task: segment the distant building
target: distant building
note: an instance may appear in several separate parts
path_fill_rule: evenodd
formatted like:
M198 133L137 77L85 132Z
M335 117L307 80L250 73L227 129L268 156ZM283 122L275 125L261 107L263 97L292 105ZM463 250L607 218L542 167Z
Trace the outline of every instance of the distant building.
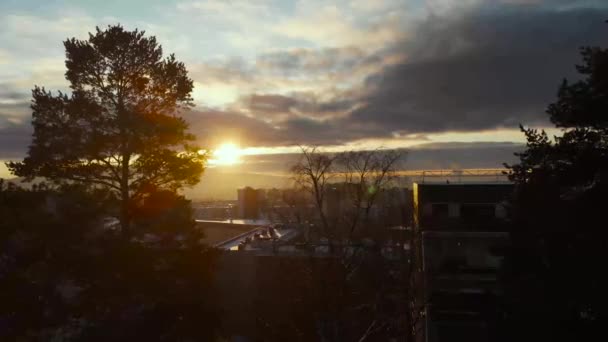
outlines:
M425 315L421 326L422 335L420 340L431 342L458 341L479 342L492 340L496 309L500 292L497 286L497 271L502 259L501 251L508 242L509 235L506 231L506 211L504 203L514 189L512 184L415 184L413 186L413 210L414 230L417 237L416 247L418 278L418 284L423 291L421 296L425 305Z
M260 214L262 207L263 202L265 198L265 191L262 189L254 189L250 187L245 187L237 190L238 206L238 212L239 218L246 219L256 219L260 218Z
M201 220L229 220L237 217L237 206L233 203L229 203L225 202L221 202L200 204L193 204L194 214L196 219Z
M411 189L396 187L384 189L382 192L380 192L371 211L372 220L376 221L386 227L395 226L411 226L412 209L412 193Z
M337 220L342 214L343 216L345 210L352 208L352 202L359 186L353 183L332 183L325 190L323 206L323 210L328 218L331 220Z
M411 209L411 191L406 188L393 187L383 189L374 197L374 201L369 210L369 218L374 225L378 225L386 227L398 225L410 225ZM354 203L360 191L359 185L355 183L334 183L327 187L324 197L323 209L328 220L334 224L345 215L353 215L352 210L354 207ZM368 203L363 202L361 211L364 211ZM373 189L368 189L365 191L373 191Z

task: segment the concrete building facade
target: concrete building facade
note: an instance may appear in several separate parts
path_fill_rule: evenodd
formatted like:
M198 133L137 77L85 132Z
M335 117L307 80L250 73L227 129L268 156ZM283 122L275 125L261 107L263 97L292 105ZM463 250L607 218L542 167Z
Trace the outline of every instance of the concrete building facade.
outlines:
M435 342L452 341L467 341L472 342L491 341L500 293L497 283L497 273L503 257L502 252L508 242L506 201L514 189L510 183L492 184L414 184L413 186L413 196L414 230L417 237L416 247L418 280L424 305L424 318L419 326L421 341Z

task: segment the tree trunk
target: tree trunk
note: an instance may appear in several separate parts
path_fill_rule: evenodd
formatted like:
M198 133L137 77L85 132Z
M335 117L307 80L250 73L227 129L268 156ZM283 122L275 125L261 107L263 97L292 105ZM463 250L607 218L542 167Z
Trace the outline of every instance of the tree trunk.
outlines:
M122 163L121 176L121 196L120 219L121 231L124 236L129 236L131 232L130 231L130 204L129 181L129 169L130 155L127 153L123 155Z
M130 205L129 182L129 168L131 152L130 154L129 143L128 128L130 121L127 114L128 114L125 110L123 101L120 91L118 97L118 104L117 109L120 126L121 148L121 159L120 182L121 196L120 217L121 231L123 235L127 237L131 235L130 228Z
M128 236L130 233L130 223L129 192L127 187L126 192L123 188L121 195L120 219L121 230L123 235Z

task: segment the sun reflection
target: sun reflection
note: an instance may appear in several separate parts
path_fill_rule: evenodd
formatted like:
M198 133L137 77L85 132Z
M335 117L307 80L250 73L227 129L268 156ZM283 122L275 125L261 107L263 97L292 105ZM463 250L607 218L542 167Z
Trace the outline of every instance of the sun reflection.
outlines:
M213 157L209 159L209 163L216 165L232 165L237 164L241 162L242 149L237 145L233 143L224 143L214 150L212 154Z

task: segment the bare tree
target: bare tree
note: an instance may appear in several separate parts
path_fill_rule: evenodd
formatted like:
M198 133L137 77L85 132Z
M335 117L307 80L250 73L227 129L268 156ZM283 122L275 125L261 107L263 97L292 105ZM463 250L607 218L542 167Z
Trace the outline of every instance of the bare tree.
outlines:
M329 225L324 209L324 203L328 185L332 176L332 172L336 155L323 152L316 147L311 147L299 146L302 151L300 159L291 169L294 181L297 186L311 194L321 222L322 228L321 234L331 240L334 236L334 231Z
M382 196L387 194L386 189L397 183L397 172L401 167L405 154L404 150L388 150L352 151L337 153L326 153L315 147L301 147L302 152L299 162L291 168L296 186L310 193L317 219L321 221L322 235L328 239L329 255L321 265L312 257L308 276L317 298L315 300L320 307L314 312L325 312L319 318L322 323L317 331L321 338L328 341L350 339L363 341L382 336L411 336L410 324L414 324L413 315L408 311L415 293L410 250L397 250L399 262L387 260L379 232L382 224L374 222L372 215L374 206L378 206ZM370 244L364 241L373 234L377 242ZM393 306L385 303L399 298ZM357 327L347 327L357 321ZM340 205L331 205L336 200ZM387 307L400 308L396 310Z
M348 241L352 241L353 235L361 223L368 225L371 223L370 217L370 213L379 196L383 191L395 178L397 169L405 154L400 150L383 150L378 149L367 151L355 151L343 152L338 155L336 159L344 183L349 185L346 189L351 207L342 214L347 225L347 237Z

